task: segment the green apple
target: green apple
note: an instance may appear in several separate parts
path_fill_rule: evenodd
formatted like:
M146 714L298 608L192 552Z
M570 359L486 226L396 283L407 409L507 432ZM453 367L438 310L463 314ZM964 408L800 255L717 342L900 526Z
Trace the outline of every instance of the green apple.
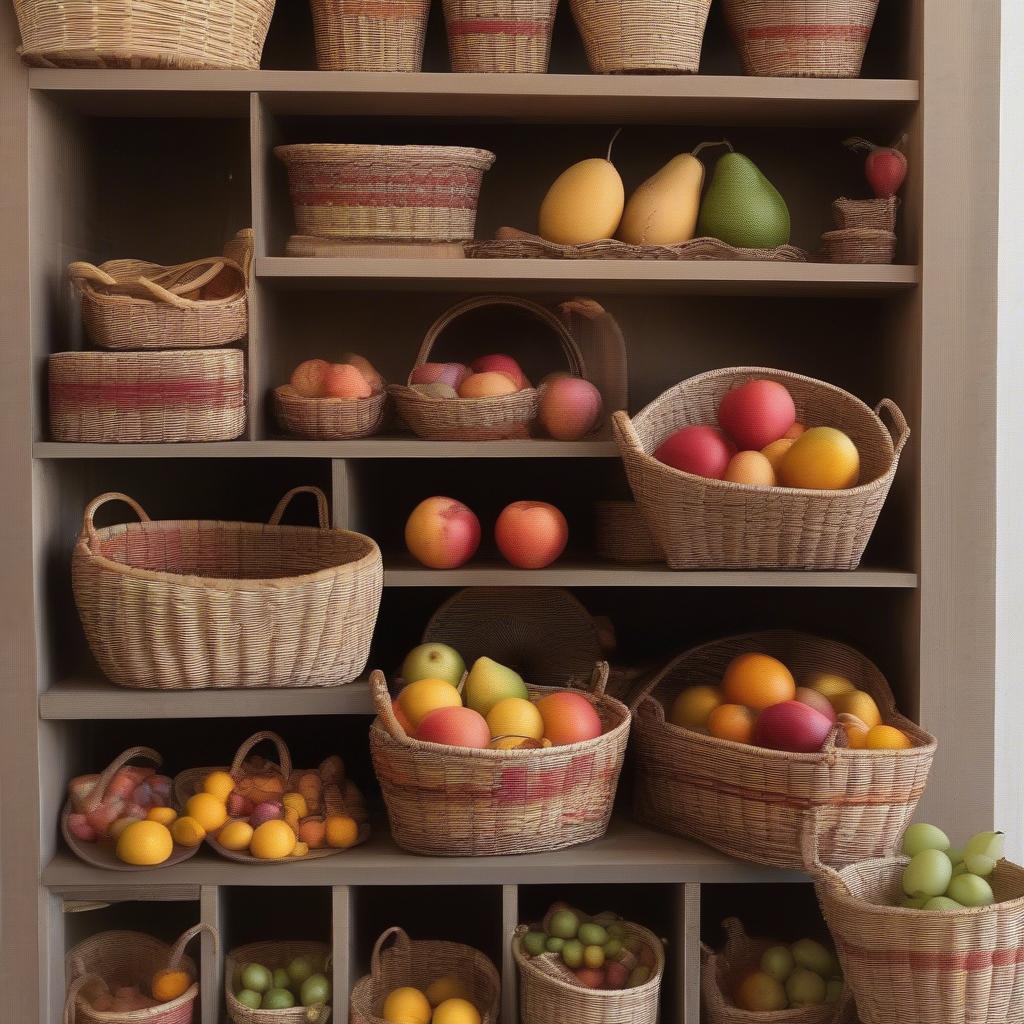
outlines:
M440 643L432 642L419 645L408 653L402 664L400 674L407 684L423 679L440 679L457 687L465 672L465 664L463 658L453 647Z
M272 988L273 980L272 972L263 965L256 963L251 963L244 966L241 973L241 983L243 988L262 994Z
M295 1006L295 999L292 993L288 989L282 988L272 988L263 994L260 1009L273 1010L287 1009Z

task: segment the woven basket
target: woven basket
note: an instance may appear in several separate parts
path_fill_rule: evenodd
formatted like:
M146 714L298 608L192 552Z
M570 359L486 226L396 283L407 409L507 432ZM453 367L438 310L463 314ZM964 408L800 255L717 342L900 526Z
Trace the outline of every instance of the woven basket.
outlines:
M442 146L395 146L339 144L302 144L275 147L274 153L287 167L298 234L333 238L374 239L398 241L467 241L473 237L479 193L484 172L495 162L494 154L480 149Z
M452 70L456 72L483 73L546 73L548 69L552 29L559 0L443 0Z
M305 398L288 384L273 390L273 409L275 418L281 430L290 435L315 440L337 440L363 438L375 434L381 429L386 417L387 393L383 391L361 399L327 398Z
M747 75L763 76L829 78L854 78L859 76L867 44L874 21L879 0L723 0L724 13Z
M846 645L794 631L767 631L732 637L697 646L677 657L646 685L634 705L635 764L634 809L637 819L662 831L693 838L741 859L786 868L806 868L805 844L812 827L821 861L838 865L893 852L924 790L936 748L936 739L897 712L893 695L884 677L870 660ZM846 739L838 726L819 753L795 754L724 740L667 723L666 710L684 687L701 684L718 685L730 660L748 651L764 652L782 660L799 679L811 671L831 671L845 676L875 699L884 720L907 732L916 746L900 751L851 750L837 745Z
M892 400L883 399L874 412L855 397L832 385L785 371L752 367L713 370L685 380L662 394L631 420L624 412L615 412L612 423L631 489L651 531L673 569L851 570L856 569L885 501L903 449L910 432L902 413ZM652 455L664 439L683 426L716 422L718 404L727 392L752 379L773 379L785 385L792 394L801 423L833 425L850 436L860 452L861 483L849 489L832 491L744 485L692 475L661 463ZM885 410L894 422L895 440L878 415Z
M595 504L595 548L598 556L607 560L626 563L664 562L664 555L647 526L637 505L629 501L601 501Z
M310 0L314 29L317 66L320 70L342 71L417 72L421 70L430 0Z
M414 853L439 856L513 855L561 849L601 837L606 832L629 733L629 713L624 705L604 693L609 667L601 662L593 673L587 696L600 716L606 732L590 741L541 749L466 749L409 739L395 717L384 675L376 670L369 678L377 716L370 728L370 751L397 846ZM529 687L531 698L553 692L550 688Z
M895 196L862 200L854 200L843 197L836 199L832 205L833 216L838 229L862 228L894 232L896 217L901 200Z
M469 999L479 1011L482 1024L496 1024L499 1012L500 980L496 968L487 956L472 947L454 942L433 940L412 940L401 927L390 927L375 942L371 960L371 973L358 980L351 991L349 1024L386 1024L382 1016L384 1002L389 992L398 987L411 986L423 990L440 977L454 977L466 989Z
M572 12L585 47L590 68L595 73L696 73L699 69L703 38L711 0L571 0Z
M111 260L97 267L80 260L69 265L68 274L81 299L81 310L87 338L97 347L114 350L213 348L245 338L248 330L248 286L253 250L253 230L247 228L226 244L223 255L167 267L134 259Z
M843 264L891 264L895 260L897 237L892 231L863 228L848 228L824 233L821 237L821 254L824 262Z
M378 546L365 535L329 528L326 496L316 487L299 487L285 494L267 524L214 521L152 521L132 498L109 492L88 503L72 562L73 591L84 631L102 671L116 684L127 687L169 689L247 687L337 686L357 678L367 659L382 590L382 562ZM319 527L281 526L280 521L294 495L311 492L318 502ZM92 520L97 509L110 500L125 501L141 521L97 529Z
M325 943L309 941L275 941L253 943L239 947L228 953L225 959L224 978L225 1001L228 1018L235 1024L327 1024L331 1017L331 1004L320 1004L310 1007L297 1006L288 1009L272 1010L252 1009L239 1002L234 993L237 974L248 963L259 963L272 971L278 968L286 968L293 958L301 956L324 960L329 966L331 954L330 946Z
M145 1010L122 1012L94 1011L88 995L109 986L135 985L147 993L153 974L165 968L184 969L196 980L197 974L196 963L183 952L189 942L203 931L209 932L214 944L214 957L218 955L218 932L208 924L197 924L183 933L171 947L145 933L130 931L109 931L96 934L75 945L65 956L65 972L68 983L63 1019L65 1024L192 1024L199 987L197 979L180 997Z

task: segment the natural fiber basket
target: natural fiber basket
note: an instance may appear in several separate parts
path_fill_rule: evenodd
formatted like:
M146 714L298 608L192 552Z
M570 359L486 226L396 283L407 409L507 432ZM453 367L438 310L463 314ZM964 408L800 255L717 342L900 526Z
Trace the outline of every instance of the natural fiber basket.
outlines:
M331 1004L317 1004L310 1007L296 1006L291 1008L275 1010L252 1009L239 1002L235 995L236 977L244 966L251 963L258 963L273 971L279 968L286 968L295 957L306 957L324 961L327 966L330 962L331 950L330 945L320 942L287 940L281 941L252 943L237 948L228 953L225 959L224 978L225 1001L228 1018L235 1024L327 1024L331 1017ZM332 997L337 998L338 994L332 992Z
M669 663L640 693L633 707L635 764L634 811L637 819L657 829L697 840L741 859L786 868L804 868L808 830L813 827L821 861L840 865L893 852L924 790L936 748L935 738L897 712L894 697L884 677L871 661L847 645L797 632L767 631L731 637L694 647ZM752 650L783 660L798 680L813 670L842 674L876 701L884 721L906 732L916 746L894 752L845 748L843 728L836 727L819 753L796 754L725 740L668 723L667 710L682 689L699 684L718 685L730 660Z
M552 29L559 0L443 0L452 72L496 73L546 73L548 69Z
M832 205L833 216L838 229L857 228L864 228L891 232L895 230L896 215L901 201L897 196L889 196L860 200L855 200L842 197L835 200Z
M395 146L340 144L301 144L275 147L275 155L286 165L298 234L333 238L376 239L399 241L465 241L473 238L479 193L484 172L495 162L494 154L484 150L449 146Z
M382 1016L384 1002L389 992L398 987L411 986L423 990L440 977L453 977L467 990L468 997L480 1014L482 1024L496 1024L499 1012L500 980L496 968L487 956L472 947L454 942L434 940L412 940L401 927L391 927L381 934L373 948L370 973L357 981L351 992L349 1024L386 1024Z
M910 430L900 409L890 399L882 399L874 412L858 399L837 387L786 371L753 367L713 370L685 380L658 397L631 420L624 412L615 412L612 423L631 489L652 533L665 552L668 565L672 569L847 570L856 569L884 503ZM798 421L809 424L828 424L845 432L860 450L860 484L843 491L751 486L701 477L674 469L656 459L653 453L668 436L685 426L716 422L718 405L727 392L752 379L772 379L786 386L795 401ZM893 435L878 416L883 410L893 420Z
M317 487L298 487L285 494L266 524L216 521L151 521L138 503L123 494L105 493L88 504L71 565L74 595L86 637L101 669L114 683L126 687L174 689L225 687L337 686L357 678L367 659L382 589L382 558L375 542L362 534L329 528L327 499ZM281 520L294 495L312 493L318 503L318 527L281 526ZM141 521L97 529L92 521L96 510L113 499L126 502Z
M291 435L314 440L336 440L361 438L376 434L381 428L386 418L387 392L382 391L365 398L306 398L289 385L273 389L273 409L275 418L281 430Z
M821 251L824 262L843 264L891 264L895 260L897 237L892 231L863 228L848 228L824 233L821 237Z
M875 18L878 0L723 0L725 17L747 74L762 76L829 78L854 78L860 75L865 51Z
M699 69L703 38L711 0L571 0L572 12L585 47L590 68L595 73L696 73Z
M317 67L321 70L340 71L417 72L421 70L430 0L309 0L314 28Z
M595 503L595 549L599 557L616 562L635 563L664 562L664 555L652 535L635 502L606 500Z
M561 849L601 837L606 832L629 733L629 713L624 705L604 693L609 667L601 662L593 673L586 695L600 716L605 730L600 737L579 743L538 749L468 749L409 739L395 717L384 674L376 670L370 677L370 688L377 715L370 729L370 751L396 844L409 852L439 856L513 855ZM554 690L530 686L530 697L542 696Z
M48 356L48 379L50 434L55 441L77 443L192 443L235 440L245 431L246 418L244 354L239 349L196 349L184 351L123 352L69 351Z

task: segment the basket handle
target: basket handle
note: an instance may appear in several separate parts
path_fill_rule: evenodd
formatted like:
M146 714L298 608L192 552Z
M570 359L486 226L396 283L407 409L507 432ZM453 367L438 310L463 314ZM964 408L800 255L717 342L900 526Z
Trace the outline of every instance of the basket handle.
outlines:
M803 816L800 841L801 853L805 869L812 877L814 881L826 884L840 892L844 893L848 891L843 879L835 869L821 862L818 845L818 812L813 808L806 811Z
M409 936L400 926L392 926L381 934L374 946L371 958L371 976L378 981L383 975L382 955L385 948L393 938L396 951L404 958L408 958L411 952Z
M385 675L379 670L373 670L370 675L369 684L372 700L378 717L386 732L393 738L400 741L407 741L409 737L395 715L393 709Z
M268 730L264 730L253 734L242 743L235 755L228 772L237 782L244 761L254 747L264 741L272 741L276 748L280 770L286 779L292 774L292 765L289 751L284 741L278 734Z
M605 694L610 672L608 661L601 661L596 664L591 676L587 691L593 695L599 697Z
M267 523L271 526L278 526L293 498L300 493L309 493L315 496L317 506L318 524L320 529L328 529L330 525L328 503L325 493L317 486L305 485L294 488L286 493L280 500Z
M97 780L96 784L83 801L82 805L88 814L99 807L116 772L130 761L136 758L144 758L153 762L158 768L162 763L162 756L154 749L142 746L138 746L125 750L120 754L106 767Z
M623 410L613 412L611 420L614 438L620 450L631 450L642 453L642 446L638 435L627 412Z
M105 286L113 286L119 283L116 279L95 265L86 261L76 261L69 264L67 271L69 278L74 286L80 290L85 282L89 281Z
M894 458L899 457L909 438L911 432L907 421L902 411L894 401L884 397L878 404L874 411L881 418L882 412L887 412L892 421L892 427L888 428L893 438L894 446Z
M199 923L188 929L177 939L172 948L168 961L168 968L172 970L178 969L183 958L186 946L204 930L210 935L213 941L215 960L219 958L219 935L216 929L207 923Z
M97 538L96 530L94 524L94 515L102 505L112 501L120 501L128 505L136 514L142 523L150 522L150 518L144 510L135 500L121 492L107 492L91 500L84 509L83 518L82 537L87 537L91 542L95 542Z
M76 976L68 986L63 1011L63 1024L74 1024L76 1013L76 1004L79 993L85 984L98 981L106 987L109 993L109 987L104 979L95 973L88 973Z
M227 261L222 257L208 257L184 264L165 268L159 272L148 277L140 276L138 280L146 284L159 284L166 279L180 279L183 274L198 267L207 266L207 270L197 278L167 287L167 291L177 295L203 287L219 275L227 265Z

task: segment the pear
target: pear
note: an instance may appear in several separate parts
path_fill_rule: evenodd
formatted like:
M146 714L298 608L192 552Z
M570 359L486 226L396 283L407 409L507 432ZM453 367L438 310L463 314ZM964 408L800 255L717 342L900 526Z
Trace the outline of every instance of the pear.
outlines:
M466 706L486 717L490 710L498 701L512 697L528 699L528 690L521 676L511 669L487 657L480 657L474 663L465 681L463 697Z

